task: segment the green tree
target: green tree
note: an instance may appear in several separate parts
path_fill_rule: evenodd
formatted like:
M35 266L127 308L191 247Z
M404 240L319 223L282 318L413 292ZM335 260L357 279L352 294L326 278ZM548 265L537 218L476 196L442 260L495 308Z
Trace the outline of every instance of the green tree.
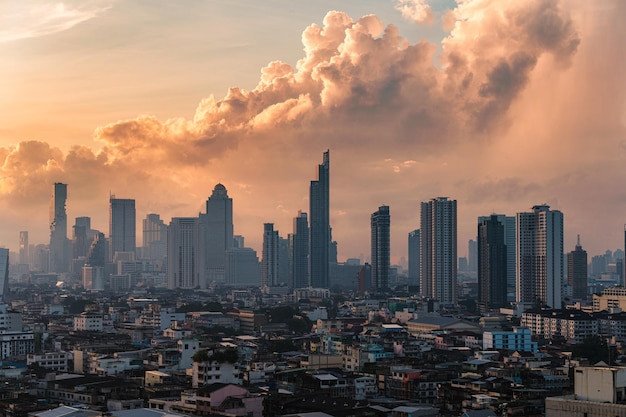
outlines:
M572 346L572 354L574 358L587 358L592 365L598 362L603 361L608 364L610 364L609 356L614 362L615 356L614 347L608 346L605 338L595 334L586 336L582 343L578 344Z

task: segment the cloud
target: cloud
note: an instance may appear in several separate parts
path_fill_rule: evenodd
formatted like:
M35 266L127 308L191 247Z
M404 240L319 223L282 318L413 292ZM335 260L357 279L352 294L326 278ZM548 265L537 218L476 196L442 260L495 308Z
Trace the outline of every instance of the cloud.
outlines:
M81 2L75 6L62 2L19 2L13 1L8 4L0 19L0 43L10 42L18 40L48 35L68 30L75 26L98 16L113 6L110 0L103 0L99 1L89 1Z
M432 22L434 19L430 6L425 0L396 0L395 5L396 10L400 11L403 17L417 23Z
M234 86L221 98L210 96L200 101L192 118L160 119L149 114L97 127L94 134L99 150L79 146L65 152L38 140L0 149L0 206L44 205L54 181L69 181L72 201L85 212L103 206L110 190L122 189L147 210L168 215L194 215L216 182L223 182L235 198L236 228L253 244L262 234L262 223L273 220L284 236L290 231L291 219L287 214L307 209L308 186L324 149L331 148L332 213L351 213L333 217L333 235L339 242L341 252L354 255L367 239L369 214L384 202L393 209L392 233L403 243L406 232L419 226L419 202L441 195L459 199L460 231L466 235L475 233L474 217L495 211L513 214L545 200L574 205L576 171L583 170L591 176L583 181L589 186L603 182L592 172L615 176L615 185L626 180L621 172L626 155L618 146L624 135L624 70L617 57L626 54L618 36L604 35L602 30L620 31L616 13L591 10L587 2L562 3L554 0L505 1L464 0L445 17L451 19L450 32L439 47L425 41L410 44L393 25L385 25L374 15L354 19L343 12L328 12L321 25L312 24L302 32L303 56L294 66L275 60L261 69L258 83L251 91ZM558 207L582 225L582 208ZM593 196L599 199L613 198L597 184Z

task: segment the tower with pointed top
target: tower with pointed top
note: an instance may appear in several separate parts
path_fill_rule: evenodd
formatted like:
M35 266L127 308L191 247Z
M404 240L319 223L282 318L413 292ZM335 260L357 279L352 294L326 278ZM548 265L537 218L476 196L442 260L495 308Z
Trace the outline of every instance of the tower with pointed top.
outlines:
M568 267L567 272L567 283L572 289L572 295L574 299L586 300L588 293L587 268L587 252L583 250L580 241L580 234L577 237L577 243L574 251L572 251L567 254L567 263Z
M330 271L329 262L330 245L331 243L329 214L330 210L329 191L329 182L330 166L329 149L323 155L323 162L318 166L317 179L310 182L310 231L309 235L310 243L309 247L310 253L309 259L310 285L317 288L329 288L329 275Z
M225 282L226 251L232 249L234 240L233 211L233 201L228 195L226 187L222 184L218 182L215 186L210 197L206 200L206 214L201 216L205 224L206 230L206 260L207 276L208 282Z

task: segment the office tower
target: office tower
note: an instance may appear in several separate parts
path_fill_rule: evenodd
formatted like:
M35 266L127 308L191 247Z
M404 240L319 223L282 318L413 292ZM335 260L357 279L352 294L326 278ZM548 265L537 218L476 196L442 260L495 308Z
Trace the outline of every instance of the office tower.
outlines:
M516 290L516 216L507 216L503 214L494 214L499 222L504 226L504 236L507 253L507 293L514 294ZM482 216L478 217L478 223L490 219L491 216Z
M245 240L244 236L238 235L234 235L233 238L233 248L244 248L245 246Z
M29 236L28 231L20 231L19 236L19 263L24 265L30 263L29 251Z
M136 252L136 222L135 199L118 199L113 196L110 197L109 224L109 259L112 260L116 252Z
M274 223L264 223L263 245L261 269L261 283L262 287L270 287L277 286L279 282L279 238L278 231L274 231Z
M107 256L106 251L107 247L107 243L105 237L103 233L98 232L94 237L86 256L85 265L97 267L104 267L106 262Z
M561 296L563 277L563 215L560 211L550 210L549 205L535 205L532 212L517 213L517 284L516 298L518 302L535 303L541 303L557 309L561 307Z
M210 282L224 282L225 264L225 252L233 247L233 204L232 199L228 197L227 191L224 185L218 183L214 188L211 196L207 199L206 206L206 215L201 217L206 223L206 263L208 274L208 278Z
M330 239L329 202L329 151L327 150L323 155L323 162L318 167L317 180L311 181L310 186L310 229L309 231L310 243L309 269L311 286L318 288L329 288L329 257L331 237Z
M82 274L83 286L85 290L96 291L103 291L105 288L104 267L98 266L89 266L87 265L82 267Z
M91 221L90 217L76 217L74 226L72 227L73 231L73 237L72 242L73 254L72 259L77 259L81 257L86 257L90 247L90 245L93 240L94 233L91 229Z
M9 269L9 249L4 248L0 248L0 301L3 301L5 295L8 291Z
M416 229L408 234L408 285L413 286L418 286L420 282L420 272L421 250L421 234L420 229Z
M390 214L389 207L384 205L371 215L371 270L372 288L376 291L386 291L389 287L390 251Z
M50 203L50 243L49 248L50 252L49 263L49 271L52 272L64 273L69 271L69 257L67 233L67 216L66 211L67 189L67 184L59 183L54 183Z
M158 214L151 213L147 215L143 222L143 249L142 258L152 260L161 260L166 258L167 254L167 226Z
M478 257L478 248L477 241L470 239L468 242L468 268L470 272L476 272L478 267L477 259Z
M588 293L587 270L587 252L583 250L580 241L580 236L578 236L575 250L568 253L567 256L567 280L568 284L572 289L572 295L574 299L586 300Z
M423 297L438 300L440 304L449 305L456 304L457 299L457 200L449 200L445 197L439 197L427 202L421 202L421 268L420 291Z
M482 313L491 309L503 307L507 305L507 248L505 244L505 228L496 215L492 215L489 219L485 219L479 222L478 227L478 237L477 241L478 255L477 263L478 271L478 279L479 303Z
M292 288L305 288L309 286L309 231L307 213L299 211L297 216L293 220L293 234L290 235L291 239L290 249L291 269L292 282L290 284Z
M260 265L256 251L251 248L237 247L226 251L225 285L234 286L248 286L259 287L261 283L261 272Z
M167 259L168 289L191 289L196 288L205 289L207 285L205 258L205 241L206 231L203 224L199 218L172 218L168 230L168 250Z

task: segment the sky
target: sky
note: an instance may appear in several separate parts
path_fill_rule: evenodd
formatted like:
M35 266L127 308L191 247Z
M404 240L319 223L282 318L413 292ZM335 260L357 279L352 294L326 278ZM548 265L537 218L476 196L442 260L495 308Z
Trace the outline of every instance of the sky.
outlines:
M159 213L162 219L197 216L216 183L223 183L234 202L234 230L261 254L263 223L271 223L286 238L298 210L308 211L309 185L325 150L331 150L331 224L340 259L369 256L370 215L382 205L390 205L392 261L407 257L407 233L419 227L420 203L442 195L458 201L458 256L467 255L467 241L476 237L476 217L496 213L514 215L545 203L564 213L566 251L573 250L578 233L583 247L592 255L623 247L626 218L626 112L626 2L618 0L461 0L316 0L218 0L169 2L164 0L8 1L0 3L0 246L16 249L20 230L29 230L31 244L48 242L49 202L53 182L68 183L68 225L78 216L92 216L92 226L108 234L108 196L136 199L138 236L146 213Z

